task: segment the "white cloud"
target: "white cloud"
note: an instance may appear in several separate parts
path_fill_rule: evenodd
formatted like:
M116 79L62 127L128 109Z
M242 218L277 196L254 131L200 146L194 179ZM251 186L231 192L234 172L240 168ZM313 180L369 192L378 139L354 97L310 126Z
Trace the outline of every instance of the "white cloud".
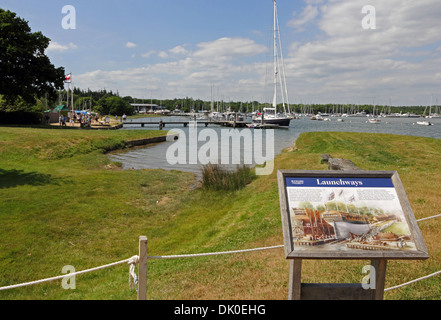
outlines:
M128 42L124 45L128 48L133 48L137 47L137 44L136 44L132 42Z
M160 83L160 79L153 75L147 67L135 68L129 69L108 71L102 70L97 70L78 75L75 78L76 84L84 88L89 88L93 90L105 89L118 91L123 95L131 95L133 91L139 93L137 94L145 93L146 88L154 90L158 89L158 84Z
M103 88L117 90L123 95L129 95L141 97L155 92L166 98L191 96L201 98L210 99L210 87L211 83L216 85L222 93L229 97L241 97L245 99L251 99L252 93L255 89L253 85L264 83L265 68L258 64L242 62L241 58L255 55L267 51L266 47L260 45L249 39L241 38L223 38L210 42L205 42L195 46L195 50L190 50L189 46L185 45L177 46L167 51L158 52L153 49L141 55L145 58L155 54L163 58L168 57L170 61L157 63L138 68L108 71L98 70L80 75L76 77L76 84L81 87L96 89ZM176 60L178 55L184 56ZM239 63L236 59L240 59Z
M168 56L167 52L163 51L162 51L158 53L158 57L162 58L164 59L168 57Z
M441 84L434 74L433 70L439 70L436 61L440 59L440 54L436 49L430 50L427 46L439 47L441 40L441 33L437 32L441 27L441 22L438 18L441 14L441 8L436 0L407 1L393 0L384 1L372 0L368 4L375 6L377 30L364 30L361 23L364 16L362 9L367 3L363 0L346 1L338 0L329 0L320 7L320 17L317 22L317 26L323 33L318 37L302 43L291 44L287 63L287 74L297 90L294 92L299 96L309 96L322 101L351 101L356 104L356 99L372 103L372 97L382 97L386 102L391 96L396 103L413 104L422 99Z
M189 53L189 52L186 48L185 50L185 45L179 45L169 50L170 53L177 55L185 55Z
M148 58L156 52L155 50L150 50L146 52L140 55L144 58Z
M318 8L317 7L310 4L304 8L302 13L301 13L297 18L296 13L294 13L295 17L287 23L288 26L298 30L296 31L302 31L304 25L313 20L318 16L319 12Z
M48 46L47 51L60 52L64 52L68 50L78 49L77 48L77 46L73 43L72 42L67 45L63 45L57 42L53 41L51 41Z
M255 43L253 40L244 38L234 38L224 37L214 41L201 43L197 45L198 49L193 55L199 58L222 59L230 59L234 57L247 57L256 55L267 52L268 48L265 46Z

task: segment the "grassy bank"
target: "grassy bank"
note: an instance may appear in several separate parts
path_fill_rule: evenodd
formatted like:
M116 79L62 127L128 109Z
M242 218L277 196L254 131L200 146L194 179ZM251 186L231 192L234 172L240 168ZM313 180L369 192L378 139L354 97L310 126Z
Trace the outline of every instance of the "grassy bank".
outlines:
M110 162L105 152L125 147L125 140L146 138L165 134L158 131L94 131L12 128L0 128L0 235L0 286L46 277L52 274L60 274L63 265L73 265L78 270L120 259L137 251L137 235L144 233L147 225L155 225L162 208L169 208L167 215L160 215L159 220L167 219L175 209L177 199L156 206L169 193L182 194L193 179L193 175L174 172L150 171L122 171L119 166ZM0 298L58 299L107 298L130 298L133 293L116 290L114 296L103 287L100 293L94 290L85 293L80 289L70 294L58 290L59 285L51 284L0 293ZM90 275L90 280L105 275L106 271L97 275ZM172 185L166 181L176 181ZM82 287L80 280L78 288ZM93 281L88 284L94 286Z
M327 170L326 166L320 163L320 155L324 153L352 160L359 167L369 170L398 170L417 219L437 214L441 201L438 193L441 183L441 140L387 135L344 133L310 133L300 135L295 148L276 157L274 174L259 177L240 190L228 192L189 188L195 177L187 173L161 170L123 171L111 164L103 152L110 145L115 148L126 139L139 137L144 131L79 132L64 135L62 131L47 132L36 129L0 128L0 182L0 270L0 286L30 281L61 274L62 266L71 265L80 270L128 258L137 253L138 235L147 235L149 239L149 256L222 251L283 244L276 174L277 169ZM288 264L281 249L270 251L201 258L150 261L148 272L148 299L287 299ZM124 265L77 277L75 290L62 290L61 281L0 292L0 299L136 299L136 292L129 291L127 279L128 267ZM419 223L431 257L425 262L405 261L389 261L386 288L439 270L441 265L439 219ZM360 269L370 261L304 261L303 282L361 282L364 276ZM386 294L386 299L438 299L441 293L440 278L433 278Z

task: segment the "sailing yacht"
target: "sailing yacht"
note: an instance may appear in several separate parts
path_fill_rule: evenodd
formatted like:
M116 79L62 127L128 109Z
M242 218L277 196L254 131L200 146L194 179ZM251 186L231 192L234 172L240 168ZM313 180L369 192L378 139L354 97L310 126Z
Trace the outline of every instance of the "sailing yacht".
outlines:
M368 121L369 123L376 124L381 122L380 117L379 119L377 115L376 117L375 110L375 105L374 103L373 110L373 118L369 118Z
M264 108L262 114L254 119L253 122L256 123L273 125L286 127L290 125L292 117L288 115L287 109L289 106L288 98L283 60L278 19L276 0L273 0L274 8L274 93L272 107L268 108ZM277 110L278 87L279 82L280 84L280 90L282 100L283 112L279 114Z

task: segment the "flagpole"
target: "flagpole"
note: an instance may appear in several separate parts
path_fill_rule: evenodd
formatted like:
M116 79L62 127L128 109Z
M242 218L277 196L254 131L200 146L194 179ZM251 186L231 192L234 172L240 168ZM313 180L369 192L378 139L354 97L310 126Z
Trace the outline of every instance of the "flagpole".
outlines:
M69 107L69 90L71 94L71 110L70 121L73 127L74 117L74 113L73 98L72 79L72 73L69 73L69 74L65 76L65 83L68 83L67 94L67 98L66 100L68 109Z

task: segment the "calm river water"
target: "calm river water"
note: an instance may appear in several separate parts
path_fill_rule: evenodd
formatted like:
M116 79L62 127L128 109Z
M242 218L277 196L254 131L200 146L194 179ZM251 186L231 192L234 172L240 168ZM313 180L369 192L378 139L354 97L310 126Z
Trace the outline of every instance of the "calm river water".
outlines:
M435 125L429 126L416 125L416 122L424 119L420 118L382 118L380 123L374 124L367 122L367 117L351 117L343 118L343 122L337 121L338 118L330 117L331 121L316 121L312 120L308 117L292 120L289 128L285 129L278 129L274 130L274 155L278 154L285 148L292 146L295 141L301 133L317 131L365 132L370 133L382 133L428 137L441 139L441 118L428 119ZM123 165L123 169L159 169L189 171L194 173L200 177L201 164L178 164L169 164L166 157L167 151L175 142L166 142L141 148L138 148L127 152L110 155L111 161L120 161ZM157 125L147 125L143 128L138 125L130 125L129 120L124 126L123 130L144 129L157 130ZM181 125L177 125L175 128L181 130L185 135L187 142L187 159L189 159L188 153L190 149L188 145L189 135L189 127L185 128ZM213 130L221 138L221 130L228 130L232 129L209 124L208 129ZM178 117L165 117L162 121L171 121L188 120L188 118ZM160 118L137 119L137 120L148 121L159 121ZM198 143L198 151L202 146L207 144L208 139ZM198 125L198 133L206 129L204 125ZM266 147L264 143L262 156L266 156ZM219 141L219 155L220 157L221 144L226 142ZM254 129L243 128L237 130L249 130L254 133ZM243 143L241 143L241 153L243 159ZM164 130L171 130L172 126L167 126ZM262 132L264 142L266 133ZM233 148L232 143L227 141L230 147ZM235 151L231 149L230 154Z

